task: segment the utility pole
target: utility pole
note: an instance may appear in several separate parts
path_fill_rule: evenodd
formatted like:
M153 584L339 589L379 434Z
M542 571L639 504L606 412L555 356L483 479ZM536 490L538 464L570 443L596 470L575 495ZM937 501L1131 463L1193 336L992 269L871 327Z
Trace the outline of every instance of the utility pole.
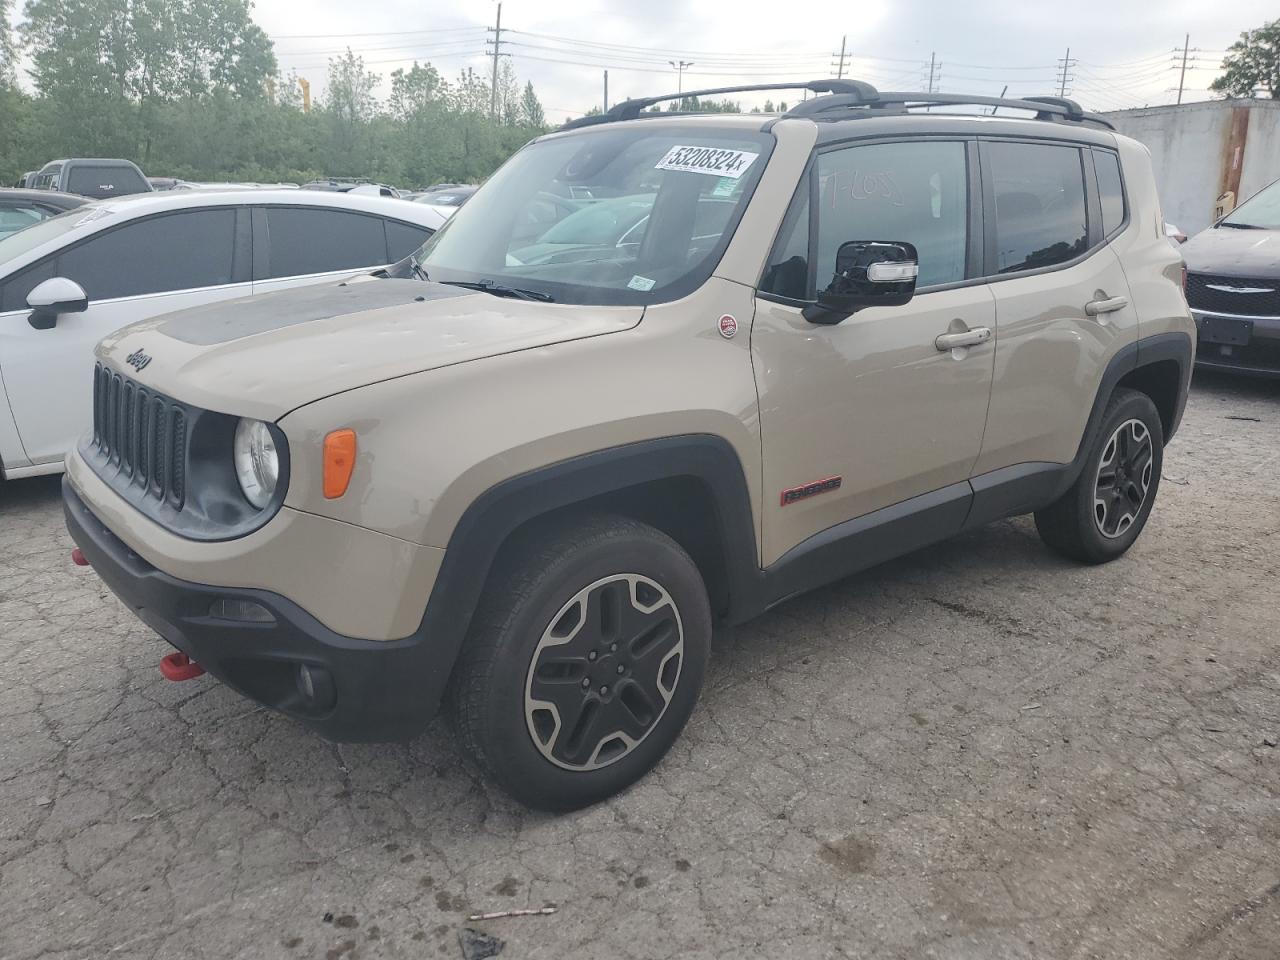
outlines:
M309 114L311 111L311 92L309 80L299 76L298 81L302 94L303 112Z
M678 71L678 85L677 94L682 93L682 75L685 68L692 66L695 62L681 60L677 61L673 60L668 60L669 64Z
M608 80L608 71L606 68L603 72L603 112L607 113L609 109Z
M1059 65L1059 88L1058 97L1065 97L1068 83L1074 80L1074 76L1070 75L1069 71L1075 66L1077 61L1073 60L1070 56L1070 48L1066 48L1066 55L1058 61Z
M836 64L836 79L842 79L847 60L846 51L847 39L847 35L843 35L841 47Z
M927 90L928 93L932 93L937 92L936 87L938 80L937 73L939 65L936 60L936 52L931 52Z
M498 67L501 42L501 11L502 5L500 1L497 5L497 14L495 26L488 31L494 34L492 54L491 99L491 118L497 119L497 95Z
M1183 99L1184 87L1189 54L1189 32L1185 37L1181 63L1181 69L1176 104L1180 105Z

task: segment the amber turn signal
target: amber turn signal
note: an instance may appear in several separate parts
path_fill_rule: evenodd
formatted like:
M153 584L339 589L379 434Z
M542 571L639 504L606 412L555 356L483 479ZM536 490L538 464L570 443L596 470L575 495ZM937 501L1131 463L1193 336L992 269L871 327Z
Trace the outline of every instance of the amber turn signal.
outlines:
M343 496L348 488L355 464L356 448L356 434L351 428L333 431L326 435L323 445L323 492L326 499L334 499Z

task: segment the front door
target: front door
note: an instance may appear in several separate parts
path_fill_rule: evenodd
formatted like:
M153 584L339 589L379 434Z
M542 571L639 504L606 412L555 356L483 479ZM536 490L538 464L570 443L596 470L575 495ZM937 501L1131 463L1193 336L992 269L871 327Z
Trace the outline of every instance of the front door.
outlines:
M786 220L760 286L752 334L752 352L760 399L764 491L762 559L766 566L808 538L841 523L956 484L962 492L981 447L992 380L994 341L958 349L943 349L937 338L960 331L995 329L994 299L987 285L975 279L978 269L974 207L978 193L972 145L960 140L910 140L848 146L820 153ZM921 270L915 299L905 306L866 308L835 325L814 325L801 316L801 304L832 279L838 245L851 240L911 242L918 250Z

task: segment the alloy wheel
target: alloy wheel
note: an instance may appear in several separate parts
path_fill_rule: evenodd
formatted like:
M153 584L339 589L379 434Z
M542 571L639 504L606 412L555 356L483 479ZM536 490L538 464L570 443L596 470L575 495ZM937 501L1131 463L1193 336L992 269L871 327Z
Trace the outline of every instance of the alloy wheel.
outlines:
M1137 519L1146 500L1152 477L1153 451L1151 434L1141 420L1131 418L1119 425L1105 445L1095 479L1094 518L1099 532L1108 539L1116 539L1129 530Z
M590 771L613 764L634 750L657 725L676 691L683 659L684 633L678 608L664 587L640 574L628 573L601 578L576 593L552 619L533 653L526 680L525 713L528 732L540 753L555 765L574 771Z

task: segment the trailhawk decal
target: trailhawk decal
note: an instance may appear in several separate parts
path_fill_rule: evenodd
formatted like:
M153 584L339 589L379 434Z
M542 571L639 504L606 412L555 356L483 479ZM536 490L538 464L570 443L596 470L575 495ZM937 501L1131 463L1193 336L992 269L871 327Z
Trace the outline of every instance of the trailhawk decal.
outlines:
M744 173L758 157L758 153L720 148L678 145L673 147L656 165L654 169L705 174L736 179Z
M787 489L782 491L780 501L782 507L810 497L840 488L842 481L842 476L837 475L797 487Z

